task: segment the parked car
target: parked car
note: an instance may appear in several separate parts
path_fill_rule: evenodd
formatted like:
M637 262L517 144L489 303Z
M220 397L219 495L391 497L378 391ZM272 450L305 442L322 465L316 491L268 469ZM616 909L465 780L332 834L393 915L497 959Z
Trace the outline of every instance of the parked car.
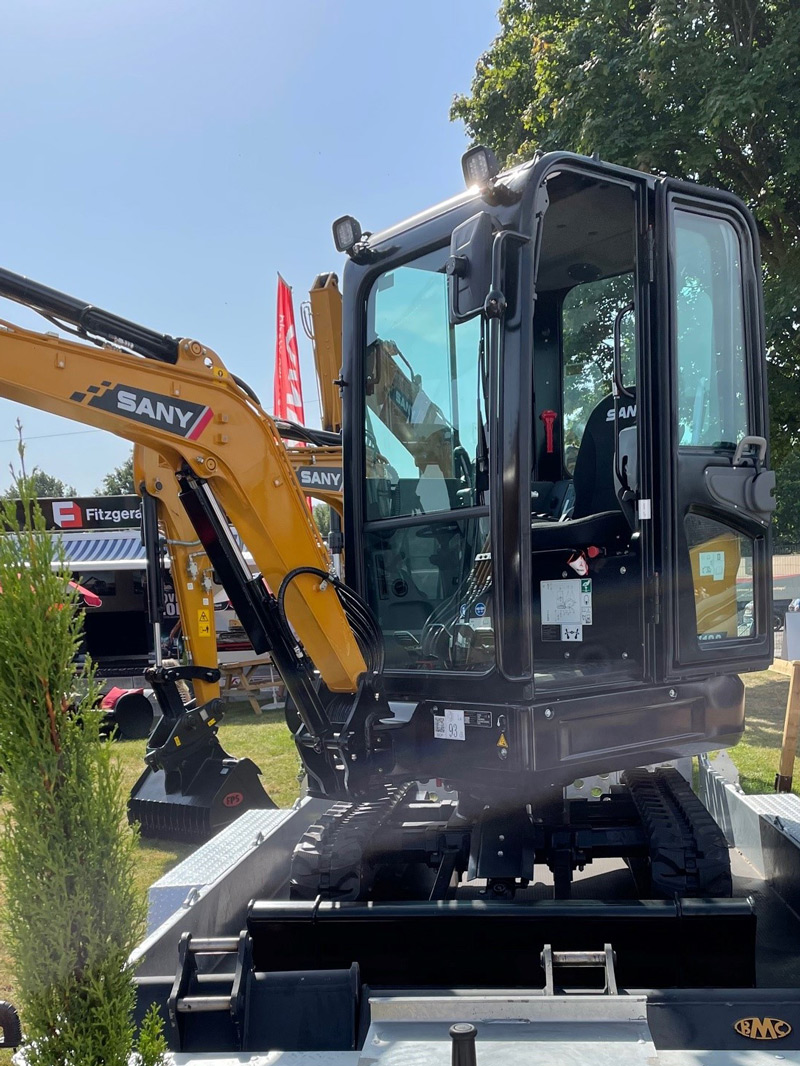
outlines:
M773 600L773 631L778 632L783 631L785 624L785 615L787 611L800 611L800 597L793 600L777 599ZM753 601L751 600L745 604L738 630L739 636L747 636L752 633L753 623Z

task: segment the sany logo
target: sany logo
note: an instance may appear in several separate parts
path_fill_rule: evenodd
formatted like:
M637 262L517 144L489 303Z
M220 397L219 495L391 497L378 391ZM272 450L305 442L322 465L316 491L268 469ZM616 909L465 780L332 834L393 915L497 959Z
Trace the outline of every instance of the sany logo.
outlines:
M619 419L635 419L636 417L637 409L635 403L627 406L621 406L619 410ZM613 407L607 412L606 422L613 422L615 418L615 413Z
M54 502L52 506L54 523L61 528L81 528L83 525L83 517L79 505L73 501L65 501L61 502Z
M160 400L152 401L146 394L141 396L134 392L120 389L117 394L117 406L119 410L136 414L171 426L176 425L182 430L186 429L189 423L196 415L196 411L189 409L185 410L173 403L165 403Z
M213 417L213 411L207 406L183 399L177 402L169 396L104 380L100 385L90 385L83 391L71 393L71 400L95 408L193 440L197 440Z

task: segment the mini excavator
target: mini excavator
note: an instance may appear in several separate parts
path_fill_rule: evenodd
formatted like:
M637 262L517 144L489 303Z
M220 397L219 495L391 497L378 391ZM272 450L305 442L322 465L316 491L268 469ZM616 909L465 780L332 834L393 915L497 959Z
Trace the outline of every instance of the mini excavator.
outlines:
M766 376L758 237L750 212L730 194L557 151L501 173L491 152L478 146L463 157L466 192L381 233L366 234L352 215L333 223L336 248L348 256L343 279L341 373L345 568L339 578L311 518L278 428L249 388L202 342L159 334L17 275L0 270L0 292L79 334L75 341L1 325L0 391L5 396L118 434L160 455L158 478L142 470L143 492L158 499L168 481L257 651L269 651L288 691L286 718L305 770L313 817L291 847L275 850L268 890L214 937L185 934L176 977L143 979L140 1001L162 1003L177 1050L282 1050L304 1064L312 1053L362 1048L377 993L455 996L454 989L515 990L592 982L586 974L605 975L606 992L624 988L742 988L755 982L755 914L752 900L734 895L726 838L676 769L656 765L737 744L744 728L743 672L764 669L772 660L770 518L775 505L767 439ZM584 894L580 871L612 859L623 865L628 887L617 898ZM611 774L588 798L565 797L567 785ZM259 574L251 574L231 525L252 554ZM430 1018L464 1012L439 1000Z

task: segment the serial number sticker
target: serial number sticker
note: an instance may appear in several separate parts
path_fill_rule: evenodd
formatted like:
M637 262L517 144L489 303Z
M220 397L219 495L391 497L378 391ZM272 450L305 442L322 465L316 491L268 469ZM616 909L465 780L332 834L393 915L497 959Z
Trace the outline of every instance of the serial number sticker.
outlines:
M438 739L457 741L465 741L465 718L464 711L450 709L446 709L443 716L433 716L434 728L434 737Z
M464 711L465 725L469 727L492 728L493 724L491 712L483 711Z

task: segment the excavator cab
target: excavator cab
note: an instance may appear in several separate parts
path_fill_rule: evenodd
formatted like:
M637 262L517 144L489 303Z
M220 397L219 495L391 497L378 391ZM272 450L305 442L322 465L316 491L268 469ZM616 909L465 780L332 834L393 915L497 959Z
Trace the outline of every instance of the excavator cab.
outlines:
M399 767L414 762L476 794L513 792L530 800L583 775L637 766L736 743L745 723L741 671L765 668L772 656L769 532L774 476L767 468L767 410L758 246L751 217L741 202L726 194L558 152L497 176L487 155L482 180L460 199L350 247L345 276L344 380L347 578L377 615L385 645L384 684L398 722L393 735ZM753 620L742 609L753 598Z

